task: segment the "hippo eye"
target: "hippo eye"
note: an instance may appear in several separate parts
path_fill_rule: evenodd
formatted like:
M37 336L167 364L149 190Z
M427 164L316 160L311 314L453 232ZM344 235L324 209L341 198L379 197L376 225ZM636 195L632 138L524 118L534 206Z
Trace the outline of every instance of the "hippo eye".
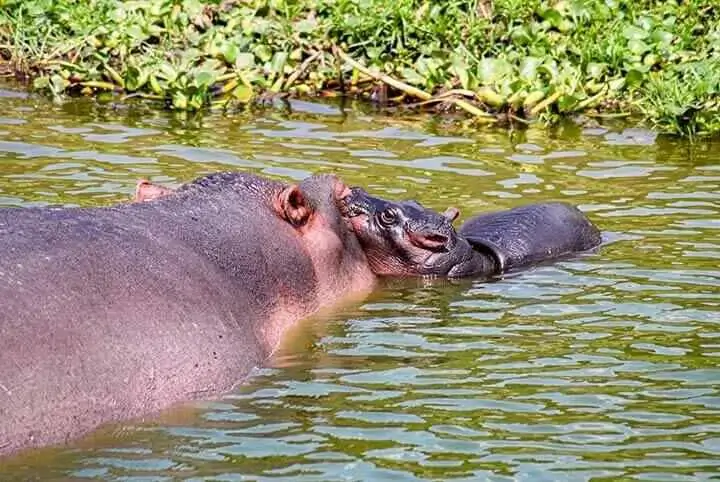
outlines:
M389 226L395 224L397 217L395 213L391 210L387 210L380 212L379 218L381 223L384 225Z

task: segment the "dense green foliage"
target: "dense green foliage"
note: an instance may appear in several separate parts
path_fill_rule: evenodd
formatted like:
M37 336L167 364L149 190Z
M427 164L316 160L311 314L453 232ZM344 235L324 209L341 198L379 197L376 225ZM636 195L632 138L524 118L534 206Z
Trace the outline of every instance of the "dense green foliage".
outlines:
M332 53L335 45L357 62L431 94L449 93L501 118L553 120L572 113L642 113L650 125L666 132L694 135L720 132L720 4L714 0L667 1L605 0L451 0L444 2L409 0L247 0L243 1L159 0L0 0L0 53L16 72L30 73L35 88L59 95L70 92L94 93L100 90L117 90L162 100L176 109L199 109L207 105L243 104L269 93L314 94L329 90L376 96L385 91ZM389 89L391 99L403 90Z

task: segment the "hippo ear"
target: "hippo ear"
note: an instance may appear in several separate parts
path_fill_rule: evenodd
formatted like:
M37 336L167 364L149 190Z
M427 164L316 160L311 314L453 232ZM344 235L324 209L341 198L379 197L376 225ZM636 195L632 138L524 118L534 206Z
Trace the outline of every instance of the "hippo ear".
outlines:
M135 193L133 198L133 202L142 202L149 201L169 195L175 192L173 189L160 185L151 183L150 181L144 180L139 180L136 185Z
M458 217L460 215L460 211L457 208L453 207L448 207L444 213L443 214L444 217L451 223L455 221Z
M306 223L311 213L311 211L301 190L297 185L291 185L282 190L274 202L274 207L277 213L284 219L294 226L299 227Z
M430 231L425 231L419 232L411 231L407 233L411 243L420 248L432 251L444 250L448 242L448 237L442 233Z

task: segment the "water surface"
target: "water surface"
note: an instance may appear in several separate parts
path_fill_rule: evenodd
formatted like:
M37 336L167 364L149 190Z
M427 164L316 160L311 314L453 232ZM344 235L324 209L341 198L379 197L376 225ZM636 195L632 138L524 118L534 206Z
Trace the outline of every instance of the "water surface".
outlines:
M602 228L609 243L597 254L538 267L490 283L468 280L457 282L389 281L366 302L334 315L305 321L292 331L269 367L259 370L250 383L217 400L198 402L144 421L111 426L68 447L39 451L4 462L1 479L156 481L317 480L519 480L538 481L631 480L719 480L720 458L720 144L670 140L620 125L578 127L570 124L554 130L462 132L445 123L426 118L402 120L307 102L293 103L291 112L276 110L257 115L210 115L191 119L138 106L102 105L84 99L56 105L5 87L0 94L0 206L66 205L97 206L127 200L138 177L173 185L209 172L227 169L247 171L290 181L329 171L378 195L396 199L414 198L438 211L456 205L464 215L537 201L562 200L577 204Z

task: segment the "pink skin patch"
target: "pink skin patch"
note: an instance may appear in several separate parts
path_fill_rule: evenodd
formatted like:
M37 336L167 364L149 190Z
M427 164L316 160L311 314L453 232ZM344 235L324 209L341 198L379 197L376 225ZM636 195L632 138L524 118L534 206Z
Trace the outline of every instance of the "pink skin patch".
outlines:
M319 300L326 300L342 298L352 294L368 293L375 286L376 278L369 265L365 255L353 234L351 244L344 239L349 233L338 232L338 229L352 231L352 226L348 225L348 217L342 216L344 223L339 225L331 219L327 219L323 213L315 211L309 215L306 223L298 228L305 247L313 263L320 285ZM350 189L342 182L337 180L333 188L336 206L343 213L343 200L352 193Z
M142 179L137 182L133 202L146 202L172 194L174 190L160 185L154 184L147 180Z

